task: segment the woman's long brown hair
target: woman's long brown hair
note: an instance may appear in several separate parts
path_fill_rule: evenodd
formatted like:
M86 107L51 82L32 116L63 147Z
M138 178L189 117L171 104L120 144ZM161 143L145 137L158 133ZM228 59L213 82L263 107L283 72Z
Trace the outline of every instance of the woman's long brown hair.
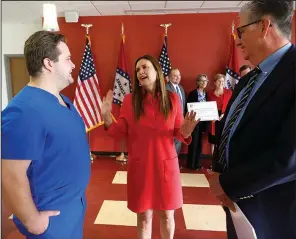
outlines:
M135 65L134 76L133 87L132 98L133 110L136 121L138 121L139 120L141 115L144 115L143 101L147 92L142 90L142 88L139 83L137 76L136 64L142 59L145 59L151 62L153 66L157 73L155 84L156 84L154 95L154 97L159 97L160 99L160 112L164 115L165 119L168 119L168 117L172 109L172 104L165 85L165 82L161 67L160 66L157 60L152 56L148 55L144 55L136 60Z

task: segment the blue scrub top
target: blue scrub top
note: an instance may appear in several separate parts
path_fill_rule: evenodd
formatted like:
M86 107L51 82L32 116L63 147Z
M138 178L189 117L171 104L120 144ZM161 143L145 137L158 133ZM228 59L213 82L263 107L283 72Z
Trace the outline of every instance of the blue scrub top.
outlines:
M55 210L55 205L61 207L73 200L83 197L90 178L90 151L84 124L82 119L73 105L67 97L62 95L62 97L69 107L62 106L54 95L44 90L30 86L26 86L9 104L2 112L2 159L32 160L27 172L32 194L36 207L40 210Z

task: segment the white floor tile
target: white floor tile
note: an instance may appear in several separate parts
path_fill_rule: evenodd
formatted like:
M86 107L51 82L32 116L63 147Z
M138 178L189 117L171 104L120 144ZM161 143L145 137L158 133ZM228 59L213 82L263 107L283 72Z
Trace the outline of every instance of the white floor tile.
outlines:
M184 204L182 210L183 208L183 213L187 230L193 230L216 231L226 231L226 218L225 213L222 207L218 205L202 205L188 204Z
M185 173L181 173L181 183L183 187L209 187L209 184L207 179L204 174L195 174Z
M125 171L117 171L114 178L112 182L112 184L126 184L127 182L127 172Z
M183 187L209 187L209 184L204 174L195 174L185 173L181 173L180 175L181 179L181 183ZM127 182L127 172L125 171L117 171L112 182L114 184L126 184Z
M137 218L136 214L130 211L127 207L127 202L125 201L117 201L105 200L102 205L98 214L95 220L94 224L114 225L131 226L136 226L137 224Z

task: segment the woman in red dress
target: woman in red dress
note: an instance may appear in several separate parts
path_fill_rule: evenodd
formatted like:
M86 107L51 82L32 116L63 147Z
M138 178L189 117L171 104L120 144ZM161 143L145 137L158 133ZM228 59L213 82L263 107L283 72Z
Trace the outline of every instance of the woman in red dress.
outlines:
M224 89L225 81L225 75L221 74L217 74L214 79L214 83L215 89L209 92L208 93L208 101L216 101L219 115L219 120L217 121L212 121L210 125L209 136L209 143L212 144L212 151L213 153L214 146L216 143L215 133L215 129L218 123L223 117L228 103L231 97L232 93L232 91L228 89Z
M152 215L154 210L159 212L161 235L161 239L172 239L174 234L175 225L174 220L174 210L182 207L183 200L178 159L174 144L174 137L186 144L191 142L191 134L198 121L195 120L195 114L191 113L183 117L181 104L177 94L166 91L164 76L157 60L151 56L146 55L138 59L135 64L135 75L133 87L133 93L125 96L121 109L120 115L116 122L112 122L111 115L113 92L109 91L103 100L102 113L104 119L105 127L109 134L118 138L122 138L126 137L128 143L127 147L129 157L127 167L127 192L128 208L137 214L137 221L138 237L141 239L151 238L152 226Z

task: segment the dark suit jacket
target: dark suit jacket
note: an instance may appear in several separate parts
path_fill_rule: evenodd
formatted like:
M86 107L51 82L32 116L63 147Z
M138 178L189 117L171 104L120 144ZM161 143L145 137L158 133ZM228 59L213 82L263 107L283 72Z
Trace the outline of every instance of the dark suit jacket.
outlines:
M296 120L295 116L296 112L295 98L296 66L296 47L293 45L283 57L273 70L266 80L258 90L250 102L239 124L230 141L229 150L229 167L220 176L220 183L226 194L234 201L247 202L250 197L257 198L261 206L260 210L270 213L274 218L273 220L277 219L278 223L283 219L280 214L288 216L289 213L287 208L291 205L291 201L295 200L296 181L296 155L295 126ZM231 105L241 90L247 83L248 79L247 75L239 81L235 88L223 118L217 130L218 144L220 140L222 130ZM214 154L214 161L218 160L218 151L217 147ZM218 170L214 163L213 167L214 171ZM256 209L253 206L254 214Z
M197 89L195 89L191 91L188 95L187 99L187 103L194 102L199 102L198 100L198 96ZM206 91L206 101L208 96L208 95ZM186 112L188 111L187 106L186 104Z
M180 84L178 85L181 91L182 98L183 102L183 112L184 114L186 103L186 97L185 92L182 86ZM175 88L171 82L168 82L166 85L166 89L169 91L176 93L177 93L175 89Z

